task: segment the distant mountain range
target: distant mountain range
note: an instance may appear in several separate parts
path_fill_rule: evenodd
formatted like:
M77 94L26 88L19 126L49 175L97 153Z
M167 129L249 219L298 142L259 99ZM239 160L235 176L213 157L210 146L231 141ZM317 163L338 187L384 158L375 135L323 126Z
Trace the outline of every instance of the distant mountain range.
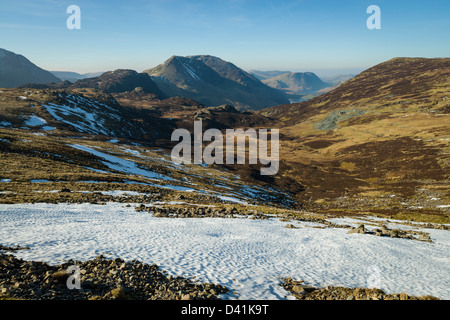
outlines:
M268 86L284 92L291 103L305 101L330 91L356 75L351 74L339 75L322 79L312 72L300 72L280 71L276 70L270 71L250 70L249 73L259 79Z
M0 48L0 87L7 88L13 88L28 83L36 83L40 84L47 83L56 83L61 82L61 80L49 72L40 68L21 55L16 54L10 51Z
M331 86L331 84L323 82L317 75L311 72L302 73L298 72L288 72L266 80L262 80L262 82L271 87L282 90L288 93L308 93L329 87Z
M327 83L331 84L334 86L340 85L341 84L348 80L349 80L355 77L357 75L355 74L340 74L342 75L338 75L329 77L322 77L322 80Z
M247 72L231 63L210 55L182 56L173 56L163 63L153 68L148 69L141 73L131 70L120 69L113 71L82 74L68 71L56 71L48 72L38 67L22 56L0 48L0 86L5 88L16 87L53 88L57 89L70 88L89 88L101 90L107 93L123 93L137 90L151 95L155 98L165 99L171 97L180 97L194 100L206 106L216 106L228 104L242 110L249 109L257 110L303 100L307 97L311 97L327 92L352 76L348 75L337 77L325 82L312 72L266 71L255 71Z
M96 72L90 73L80 74L76 72L66 71L50 71L51 73L60 79L64 81L69 81L73 83L79 80L88 78L97 77L103 74L105 72Z
M275 70L267 71L253 70L249 70L250 75L251 74L260 80L265 80L273 78L286 73L290 73L290 71L283 71Z

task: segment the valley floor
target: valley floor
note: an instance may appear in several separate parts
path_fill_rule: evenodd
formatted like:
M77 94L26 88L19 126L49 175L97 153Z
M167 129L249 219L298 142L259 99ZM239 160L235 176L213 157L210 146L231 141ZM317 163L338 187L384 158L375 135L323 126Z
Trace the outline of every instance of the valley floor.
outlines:
M389 294L400 293L415 296L429 295L443 299L450 299L450 266L449 262L450 242L448 231L432 228L424 224L406 225L399 221L387 220L368 216L360 218L339 218L323 220L283 218L279 216L269 216L262 219L253 219L245 215L232 218L193 218L155 217L151 212L136 210L139 204L107 203L103 205L89 204L0 204L0 239L2 245L7 247L22 246L30 249L14 251L14 256L25 260L46 262L51 265L59 265L70 259L85 261L102 255L109 259L121 258L126 261L137 260L147 264L155 263L174 277L178 276L223 285L231 291L218 295L220 299L232 300L255 299L275 300L296 299L291 287L300 280L306 285L320 288L333 287L363 288L376 287ZM375 236L373 232L381 224L401 230L429 233L429 241L419 241L415 239ZM365 225L366 232L349 232L349 228L358 231L361 224Z

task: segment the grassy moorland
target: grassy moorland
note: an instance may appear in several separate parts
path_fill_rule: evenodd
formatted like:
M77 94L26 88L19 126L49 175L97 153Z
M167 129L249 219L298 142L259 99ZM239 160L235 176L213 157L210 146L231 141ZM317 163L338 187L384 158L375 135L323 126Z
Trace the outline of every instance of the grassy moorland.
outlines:
M61 89L2 89L0 95L0 137L1 163L0 180L7 181L0 184L1 202L56 201L107 201L113 197L101 193L111 189L153 194L149 199L176 198L218 202L217 195L237 194L256 204L264 198L241 193L248 187L266 187L270 206L286 206L289 197L297 201L296 208L325 215L379 215L397 219L449 224L449 169L450 128L447 123L450 89L450 59L396 58L369 69L330 92L305 102L280 106L256 112L241 112L229 106L207 107L188 99L174 98L160 100L141 91L107 94L96 89L83 88ZM176 128L192 129L194 120L203 120L203 128L280 128L280 172L274 176L260 176L258 166L250 165L201 166L195 165L175 166L170 159L171 142L170 133ZM128 161L130 165L171 179L149 181L147 177L115 168L92 150ZM283 192L271 192L269 187L276 187ZM191 188L208 192L185 192ZM80 145L92 151L81 150L73 145ZM76 192L53 192L62 189ZM127 200L138 200L128 194Z

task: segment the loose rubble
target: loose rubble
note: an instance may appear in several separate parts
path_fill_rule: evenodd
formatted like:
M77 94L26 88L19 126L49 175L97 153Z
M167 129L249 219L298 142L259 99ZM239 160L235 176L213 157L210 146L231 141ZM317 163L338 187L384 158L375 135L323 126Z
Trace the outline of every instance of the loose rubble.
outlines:
M385 225L380 225L382 226L371 231L365 228L366 227L362 224L355 228L351 227L348 233L351 234L355 233L364 234L371 234L376 236L396 238L400 238L409 239L427 242L432 242L431 238L430 238L429 234L421 231L408 230L394 229L390 229ZM413 236L416 235L416 237Z
M168 218L227 218L248 217L252 219L268 219L268 216L261 213L255 210L239 210L235 207L223 207L201 206L189 206L187 205L179 207L169 206L146 206L141 204L134 209L139 212L145 211L153 213L153 217Z
M9 247L1 245L0 246L0 253L1 251L8 252L15 252L21 250L26 250L31 249L28 247L24 247L18 246L18 245L13 247Z
M283 278L281 286L293 294L298 300L441 300L439 299L428 295L426 296L410 296L404 293L394 294L388 294L379 289L373 288L356 288L334 287L317 288L303 284L303 281L296 281L291 278Z
M225 286L209 283L200 283L189 279L167 275L156 264L149 265L135 260L127 262L119 258L109 259L99 256L92 260L83 262L79 261L69 261L57 266L51 266L43 262L31 261L25 261L8 254L0 253L0 299L55 300L111 300L115 299L150 300L214 300L219 299L219 295L229 291ZM80 289L69 289L67 283L73 280L75 273L68 272L68 268L74 265L78 266L80 273Z

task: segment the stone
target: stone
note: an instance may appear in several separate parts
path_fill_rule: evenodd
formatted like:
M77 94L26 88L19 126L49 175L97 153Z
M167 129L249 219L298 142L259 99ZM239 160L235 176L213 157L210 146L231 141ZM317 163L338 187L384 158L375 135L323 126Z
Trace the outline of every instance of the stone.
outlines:
M181 296L181 300L192 300L192 296L189 294L185 294Z
M10 290L8 286L4 286L0 287L0 292L1 294L5 294L9 293Z
M65 283L67 280L69 276L69 275L66 271L62 270L60 271L58 271L50 275L50 277L56 281L61 283Z
M353 233L360 234L365 234L366 232L365 226L362 224L360 225L356 228L353 228L347 233L351 234L355 234Z
M418 237L419 240L431 242L431 238L430 238L429 234L420 234Z
M301 286L299 285L295 285L292 287L292 291L296 293L306 293L305 289Z
M400 294L400 300L408 300L409 298L410 297L406 294L402 292Z
M117 299L121 300L126 299L128 298L125 289L121 286L118 287L110 291L110 295L111 295L113 299Z

